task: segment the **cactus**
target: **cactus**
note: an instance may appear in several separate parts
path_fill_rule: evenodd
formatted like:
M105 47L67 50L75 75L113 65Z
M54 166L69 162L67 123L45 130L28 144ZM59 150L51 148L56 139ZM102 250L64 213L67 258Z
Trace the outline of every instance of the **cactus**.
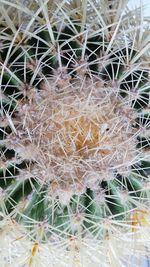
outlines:
M150 163L150 153L149 146L150 138L149 125L150 121L149 110L150 106L149 59L149 47L148 38L142 41L147 33L147 24L140 25L138 12L122 12L127 1L61 1L35 1L30 6L13 1L9 2L0 0L2 7L0 26L0 77L1 91L0 144L0 188L1 192L0 207L1 219L0 223L4 247L0 247L2 258L3 266L53 266L91 266L121 266L128 252L123 253L120 240L125 240L127 236L137 236L137 243L141 234L140 243L149 223L149 213L148 209L150 189L149 185ZM12 252L7 256L6 250L8 242ZM112 253L115 248L119 255ZM15 15L12 19L12 9Z

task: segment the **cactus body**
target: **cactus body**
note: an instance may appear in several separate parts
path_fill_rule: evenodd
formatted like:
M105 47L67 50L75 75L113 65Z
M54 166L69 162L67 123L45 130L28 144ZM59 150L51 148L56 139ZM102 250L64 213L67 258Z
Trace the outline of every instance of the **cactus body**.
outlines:
M59 243L64 242L65 251L77 251L71 256L67 256L70 260L70 265L61 265L57 254L56 261L53 266L84 266L91 263L79 256L79 251L85 249L82 243L99 244L116 235L116 231L126 231L129 227L132 233L138 226L138 220L144 220L148 213L144 212L149 202L149 192L150 157L149 148L150 137L149 126L149 67L146 53L142 54L130 33L124 33L124 27L118 18L120 24L118 28L113 13L119 6L111 6L108 0L108 13L106 22L103 9L101 14L105 22L110 24L105 27L101 21L94 25L90 24L83 11L84 1L74 1L77 5L72 8L67 1L60 9L56 10L63 21L48 18L48 2L39 13L31 28L19 25L15 20L13 26L7 25L8 19L4 17L0 25L2 45L0 49L1 101L0 134L0 176L1 198L0 206L2 221L7 218L14 224L26 229L29 242L33 243L32 249L25 266L37 266L34 257L48 242L52 248L59 247ZM92 258L97 266L107 266ZM111 258L110 266L121 266L113 263ZM136 215L130 216L134 209ZM125 24L128 19L124 16ZM125 40L123 44L121 37Z

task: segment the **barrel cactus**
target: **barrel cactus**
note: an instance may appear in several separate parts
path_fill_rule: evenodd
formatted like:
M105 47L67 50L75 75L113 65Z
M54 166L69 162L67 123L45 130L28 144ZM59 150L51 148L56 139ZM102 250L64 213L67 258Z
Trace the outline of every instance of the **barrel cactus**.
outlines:
M135 236L137 245L135 250L145 255L149 245L145 242L149 227L150 163L150 123L149 40L148 36L149 32L147 24L143 21L141 9L134 11L127 9L126 1L93 1L89 0L55 1L32 1L32 3L20 3L14 0L10 2L1 0L0 33L0 97L1 101L0 132L0 240L4 244L0 245L1 266L45 266L66 266L70 267L83 266L122 266L128 259L128 250L123 246L123 242L134 251L135 247L131 241Z

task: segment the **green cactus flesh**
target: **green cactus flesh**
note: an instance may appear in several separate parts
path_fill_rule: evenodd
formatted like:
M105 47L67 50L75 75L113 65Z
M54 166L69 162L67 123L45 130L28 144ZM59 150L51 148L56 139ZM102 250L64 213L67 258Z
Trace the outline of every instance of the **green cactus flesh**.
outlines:
M149 71L148 66L142 64L142 57L137 57L139 52L132 43L119 46L117 42L108 49L110 41L101 30L89 33L85 24L83 33L80 21L71 18L65 25L54 25L51 29L51 35L48 27L37 26L30 32L25 32L19 27L15 35L10 27L0 26L2 45L0 49L1 101L0 134L0 174L1 200L1 211L27 227L32 238L36 238L37 231L33 231L37 224L46 224L41 238L43 242L52 235L58 238L81 235L81 237L92 236L97 239L102 239L107 236L107 232L103 225L104 220L108 218L115 220L127 220L131 210L137 207L143 208L148 203L150 166L149 155L150 136L149 97ZM55 43L51 38L53 34Z

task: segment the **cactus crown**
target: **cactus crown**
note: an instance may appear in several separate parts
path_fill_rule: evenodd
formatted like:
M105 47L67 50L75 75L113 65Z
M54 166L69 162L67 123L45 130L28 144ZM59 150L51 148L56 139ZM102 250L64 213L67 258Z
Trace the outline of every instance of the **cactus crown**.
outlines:
M1 43L0 47L1 103L0 132L0 176L1 198L1 212L24 226L28 229L31 240L38 240L42 242L64 240L71 238L102 240L106 239L110 233L110 222L118 224L121 219L124 225L129 218L131 210L138 208L144 210L148 202L150 165L149 158L149 70L148 47L145 43L145 49L140 47L140 36L133 26L137 17L120 12L124 5L123 1L105 1L99 7L99 1L92 1L65 1L61 4L53 1L30 4L30 13L27 6L22 14L25 18L25 22L20 25L18 12L12 21L10 10L14 9L21 13L22 5L16 6L15 1L10 9L8 5L3 5L0 26L0 33ZM32 10L36 11L34 18L30 18Z

